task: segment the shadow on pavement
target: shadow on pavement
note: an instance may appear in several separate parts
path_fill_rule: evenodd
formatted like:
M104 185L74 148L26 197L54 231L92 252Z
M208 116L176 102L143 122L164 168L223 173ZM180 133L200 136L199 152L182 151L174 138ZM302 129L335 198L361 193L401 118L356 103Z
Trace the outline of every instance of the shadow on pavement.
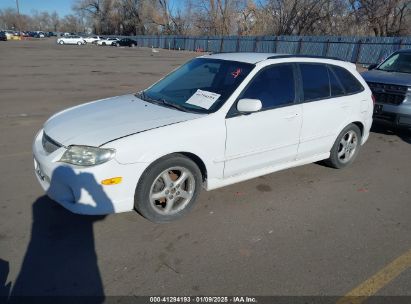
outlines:
M378 120L374 120L371 130L371 132L376 133L387 135L395 135L397 136L405 142L409 144L411 144L411 130L408 128L395 126L394 124L387 122Z
M7 280L9 272L9 263L6 261L2 259L0 259L0 300L2 299L6 299L9 295L11 287L11 282L7 283Z
M54 303L66 302L77 303L81 302L94 303L102 303L105 299L101 276L100 275L94 239L93 224L98 221L103 220L106 216L92 216L73 214L46 196L42 196L35 201L32 206L33 219L31 233L31 238L24 258L20 272L12 287L10 302L15 303L25 302ZM105 204L110 201L104 192L102 186L96 182L93 175L81 173L82 187L94 197L103 200ZM75 173L68 167L57 168L51 180L50 190L54 188L55 176L76 177ZM75 300L63 296L76 296ZM74 194L82 189L72 189ZM29 296L24 298L20 296Z

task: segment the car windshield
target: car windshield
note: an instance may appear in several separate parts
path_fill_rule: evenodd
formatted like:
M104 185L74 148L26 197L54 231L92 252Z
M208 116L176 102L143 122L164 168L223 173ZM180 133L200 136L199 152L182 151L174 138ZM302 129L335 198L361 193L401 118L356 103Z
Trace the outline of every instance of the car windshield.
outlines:
M254 67L254 65L240 62L223 60L202 58L197 58L187 63L170 74L146 90L140 93L139 97L147 101L157 103L164 106L174 107L182 111L204 113L209 113L217 111L225 102L244 79Z
M398 53L394 54L391 56L380 65L377 69L389 72L394 72L411 73L411 52L409 53Z

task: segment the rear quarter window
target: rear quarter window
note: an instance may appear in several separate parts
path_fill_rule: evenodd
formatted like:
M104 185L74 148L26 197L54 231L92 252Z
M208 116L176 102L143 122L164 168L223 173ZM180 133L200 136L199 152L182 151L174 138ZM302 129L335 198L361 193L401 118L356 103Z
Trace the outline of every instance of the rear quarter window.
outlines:
M331 95L332 97L336 97L341 96L345 94L345 91L339 80L331 69L328 69L329 78L330 82Z
M331 69L335 74L344 88L346 94L352 94L360 92L364 90L364 88L360 82L358 81L356 77L352 75L349 71L344 68L337 66L330 66Z

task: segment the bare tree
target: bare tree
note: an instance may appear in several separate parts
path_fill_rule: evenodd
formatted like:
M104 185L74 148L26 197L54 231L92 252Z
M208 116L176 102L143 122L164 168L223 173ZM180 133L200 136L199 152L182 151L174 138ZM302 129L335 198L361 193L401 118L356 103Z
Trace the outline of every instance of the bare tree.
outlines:
M191 35L347 35L399 36L411 34L411 0L183 0L179 1L165 0L76 0L73 8L76 14L60 18L57 13L35 12L30 16L21 14L21 26L23 30L33 30L56 31L62 28L83 30L90 27L95 34L110 34L133 35L144 34ZM17 30L18 24L17 12L13 9L1 9L0 14L0 27Z
M50 20L52 28L52 31L57 32L59 29L60 23L60 19L58 13L54 11L50 16Z
M102 33L103 22L104 18L103 7L104 0L76 0L78 1L74 4L73 8L77 13L82 12L88 14L90 18L93 25L93 31L98 34Z
M84 32L85 30L84 24L83 24L82 20L78 16L72 15L66 15L61 21L61 31L66 32L71 32L75 33L80 32Z
M406 23L411 11L411 1L407 0L349 0L352 10L355 14L357 21L362 20L366 20L368 26L375 36L392 36L409 33L409 28Z

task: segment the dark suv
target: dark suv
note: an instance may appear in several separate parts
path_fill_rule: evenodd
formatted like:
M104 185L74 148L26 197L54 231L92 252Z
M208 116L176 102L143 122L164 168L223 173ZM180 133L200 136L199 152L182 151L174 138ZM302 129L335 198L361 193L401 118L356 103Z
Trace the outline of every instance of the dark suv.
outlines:
M0 31L0 41L7 41L7 37L5 33L6 32Z
M396 51L380 64L374 64L369 66L369 70L361 74L366 81L375 96L376 102L374 109L374 117L377 118L391 121L397 125L411 127L411 49Z

